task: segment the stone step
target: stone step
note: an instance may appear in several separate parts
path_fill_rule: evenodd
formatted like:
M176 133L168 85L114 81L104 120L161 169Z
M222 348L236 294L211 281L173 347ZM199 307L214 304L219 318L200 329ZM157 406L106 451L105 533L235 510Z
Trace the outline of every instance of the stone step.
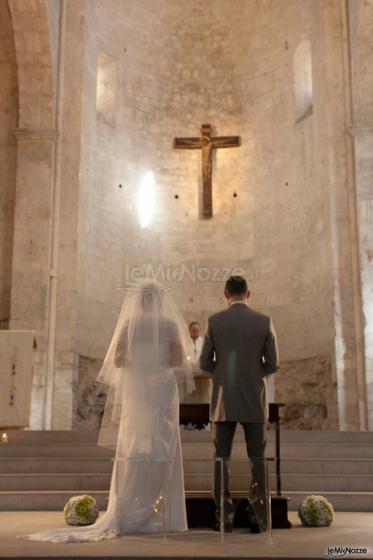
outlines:
M21 492L15 491L0 491L0 511L62 511L64 506L68 500L73 496L84 494L88 494L96 500L100 509L104 511L106 509L108 501L108 491L97 491L80 489L72 492L67 490L59 491L25 491Z
M0 492L0 511L61 511L61 528L64 523L62 510L68 499L75 495L84 494L88 494L94 497L103 512L107 507L108 495L108 491L91 491L77 490L76 492L60 491L28 491L20 493L7 491L5 492ZM373 492L323 492L323 496L329 500L333 505L335 511L365 511L369 512L373 511ZM289 511L296 511L300 502L308 495L313 492L302 492L292 491L285 494L289 499ZM203 492L186 492L187 499L192 499L196 497L207 497L211 498L211 491ZM232 492L234 497L246 497L242 492Z
M325 458L321 459L316 457L305 459L281 459L281 474L302 474L306 475L323 474L334 474L335 476L346 475L373 474L373 459L369 458L336 458ZM270 462L270 471L275 469L275 464Z
M8 436L9 444L14 445L34 445L39 447L44 446L92 444L96 444L98 439L98 431L48 431L16 430L6 430ZM373 444L373 431L363 432L327 431L286 430L281 429L281 440L282 444L292 443L305 445L313 443L320 444L330 444L330 443L366 445ZM205 442L211 442L212 434L210 430L189 430L181 428L181 435L182 441ZM235 441L244 441L242 428L238 425L235 437ZM274 442L275 436L274 429L267 430L267 438L268 442Z
M329 431L287 430L281 429L281 443L285 445L288 444L299 444L303 445L314 444L347 444L366 445L373 444L373 431L361 432ZM212 440L212 435L211 431L205 430L191 430L181 429L181 438L183 442L208 442ZM244 442L244 436L242 428L238 425L235 435L235 442ZM275 439L275 430L269 429L266 436L269 443L274 443Z
M52 510L61 509L71 495L83 493L93 494L100 503L101 508L105 509L113 462L114 452L96 445L98 432L38 432L13 430L8 433L9 443L0 447L0 510ZM323 432L281 431L282 467L282 487L285 493L292 497L291 509L295 509L300 499L311 493L320 493L328 497L337 510L352 511L373 511L373 432ZM186 488L188 495L201 494L210 495L212 483L213 454L212 431L181 430ZM249 482L246 448L242 431L239 426L234 442L232 460L232 489L239 494L244 494ZM267 455L274 457L274 431L268 431ZM271 479L271 488L275 489L274 463L270 463Z
M364 492L339 492L325 491L321 494L332 504L335 511L364 512L373 512L373 492L366 491ZM290 491L283 494L289 498L290 498L289 505L289 511L297 511L300 502L307 496L311 494L315 494L315 492L302 490L304 491Z
M307 476L319 475L324 474L338 476L348 475L352 476L359 475L371 475L373 478L373 459L321 459L314 458L307 460L281 460L281 475L292 474L300 474ZM199 459L194 460L192 459L183 459L184 471L190 473L201 473L210 472L213 467L213 459ZM231 473L247 473L249 466L248 459L240 460L233 456L230 462ZM276 466L274 460L268 463L270 472L275 472Z
M63 458L70 457L77 459L84 457L91 457L95 458L106 457L114 457L114 452L108 449L92 444L88 444L70 445L66 444L60 445L48 445L44 446L36 445L18 445L8 444L0 446L0 458L31 457L59 457ZM321 444L311 443L306 445L296 444L282 444L281 449L281 455L282 459L312 458L315 457L322 459L331 458L373 458L373 446L349 444ZM201 455L213 457L213 446L212 442L196 442L182 441L183 457L186 459L197 457ZM239 458L245 459L246 455L246 447L244 443L239 441L234 443L233 453ZM275 451L274 447L271 443L266 450L267 456L274 456Z
M51 444L54 445L66 445L97 444L99 431L70 431L60 430L62 431L46 430L41 431L35 430L19 430L11 429L9 430L4 430L7 434L9 444L14 445L27 445L46 446Z
M281 459L287 459L312 458L316 457L321 459L338 458L356 458L373 459L373 445L371 446L348 444L316 444L312 443L307 445L295 444L281 444ZM198 456L201 452L205 455L213 455L213 444L206 444L202 445L201 443L183 442L182 446L183 450L183 457L187 459ZM246 447L244 443L236 442L233 447L235 455L243 460L246 456ZM267 445L266 454L269 457L274 457L275 453L275 449L273 445Z
M108 490L110 485L111 473L93 473L49 474L38 474L0 475L0 491L16 491L20 492L27 491L56 491L72 491L83 490L86 492L89 490Z
M10 445L8 444L0 446L0 458L11 458L17 457L26 459L30 457L58 457L62 458L71 457L75 459L82 457L114 457L114 451L93 444L67 445L48 445L44 446L34 445Z
M63 473L73 473L77 474L82 473L111 473L113 468L113 462L111 459L90 457L80 458L58 458L54 457L44 458L35 458L31 457L25 458L20 457L16 458L0 458L0 474L15 474L30 473L40 474Z
M371 475L355 475L349 476L323 475L314 475L311 477L306 475L292 474L286 474L281 477L282 489L285 494L289 491L295 491L322 494L325 492L373 492L373 479ZM211 474L193 474L185 473L184 478L186 490L194 490L209 491L212 487L212 478ZM250 484L250 476L243 474L236 474L232 471L230 479L230 486L233 491L241 492L245 492ZM273 473L270 477L270 482L271 490L275 491L276 479Z
M17 474L0 474L0 491L29 491L46 490L50 491L59 490L74 491L80 489L87 490L108 490L110 485L111 473L69 473ZM373 491L373 478L370 474L366 475L353 475L315 474L311 476L302 474L282 474L282 488L285 492L290 491L301 491L305 490L320 493L327 491L348 491L352 492ZM191 473L187 471L184 474L185 488L189 491L195 491L199 490L206 491L210 490L212 486L212 472L197 472ZM237 491L244 491L249 487L250 479L249 474L237 473L232 468L231 477L231 489ZM271 473L271 488L275 490L275 474Z
M113 461L109 458L84 457L76 458L58 458L54 457L32 458L15 457L17 458L0 458L0 474L19 474L26 473L30 474L67 473L112 473ZM373 459L328 459L310 458L306 460L281 460L281 474L300 474L309 475L326 473L337 476L344 475L373 474ZM212 471L213 465L213 458L207 456L196 459L183 459L184 471L190 473L208 473ZM231 462L232 472L241 473L246 473L248 469L248 458L238 460L234 453ZM275 468L274 462L269 463L270 472L274 472Z
M307 459L315 457L322 459L340 459L350 458L371 459L373 462L373 446L357 445L349 444L343 445L334 443L322 445L312 443L307 445L295 444L281 444L281 459ZM199 443L182 442L183 452L183 458L188 459L197 456L202 451L204 456L213 454L213 445L206 443L203 445ZM246 447L244 443L236 442L233 445L233 453L238 457L242 459L246 458ZM275 457L275 448L273 444L267 445L266 452L267 457Z

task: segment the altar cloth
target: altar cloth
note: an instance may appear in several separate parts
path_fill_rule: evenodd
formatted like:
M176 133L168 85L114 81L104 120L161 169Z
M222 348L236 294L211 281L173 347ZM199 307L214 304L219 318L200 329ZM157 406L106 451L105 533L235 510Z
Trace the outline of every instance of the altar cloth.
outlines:
M34 331L0 330L0 428L20 428L29 426L33 370L33 350L35 346L35 335Z

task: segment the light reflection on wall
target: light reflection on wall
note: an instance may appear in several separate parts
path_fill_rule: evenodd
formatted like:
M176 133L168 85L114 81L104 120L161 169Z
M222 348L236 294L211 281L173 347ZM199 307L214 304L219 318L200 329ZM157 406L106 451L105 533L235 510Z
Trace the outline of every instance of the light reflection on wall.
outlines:
M154 213L155 203L155 184L153 172L149 171L145 173L141 181L137 197L137 210L140 224L141 228L145 228L149 226L152 222Z

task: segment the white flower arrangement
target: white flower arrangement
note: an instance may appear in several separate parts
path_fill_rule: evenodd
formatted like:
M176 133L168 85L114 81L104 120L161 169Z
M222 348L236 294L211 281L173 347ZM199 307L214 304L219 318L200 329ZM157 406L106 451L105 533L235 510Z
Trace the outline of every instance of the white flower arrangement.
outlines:
M330 526L334 518L334 510L332 504L327 499L320 495L309 495L299 504L298 511L298 515L303 525L311 527L314 526L320 527L325 526Z
M70 498L64 507L64 512L65 522L69 525L77 526L82 525L89 525L94 523L98 517L99 513L99 508L94 498L88 495L81 495Z

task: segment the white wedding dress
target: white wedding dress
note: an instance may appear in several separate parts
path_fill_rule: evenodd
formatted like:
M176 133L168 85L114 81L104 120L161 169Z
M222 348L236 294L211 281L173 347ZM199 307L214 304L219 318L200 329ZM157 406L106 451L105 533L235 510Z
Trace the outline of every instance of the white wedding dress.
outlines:
M185 360L182 337L183 333L171 313L163 312L165 295L157 288L146 294L144 310L144 294L140 295L140 304L132 302L132 309L122 313L99 378L110 385L109 393L99 443L109 446L115 440L116 456L114 463L107 511L91 526L51 530L24 536L30 540L54 542L75 542L96 541L127 534L142 533L178 532L187 530L184 486L179 421L179 393L193 390L192 381L185 376Z

